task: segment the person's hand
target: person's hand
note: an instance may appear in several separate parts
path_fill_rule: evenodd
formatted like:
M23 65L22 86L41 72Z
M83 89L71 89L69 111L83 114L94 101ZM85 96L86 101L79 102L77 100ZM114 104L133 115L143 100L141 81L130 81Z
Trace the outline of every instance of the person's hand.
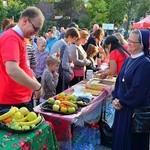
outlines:
M59 75L56 71L52 73L54 77L57 77L58 79Z
M113 107L117 110L119 110L123 107L122 106L119 101L120 100L116 99L114 101L113 99L112 105L113 103Z
M42 89L38 90L40 91L35 91L33 99L38 100L41 98L42 94Z
M101 72L100 75L100 79L104 79L107 78L107 74L105 72Z

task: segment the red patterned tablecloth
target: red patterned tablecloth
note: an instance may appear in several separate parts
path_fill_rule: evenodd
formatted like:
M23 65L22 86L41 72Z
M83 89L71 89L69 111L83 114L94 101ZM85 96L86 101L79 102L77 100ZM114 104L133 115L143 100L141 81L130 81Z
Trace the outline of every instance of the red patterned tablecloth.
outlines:
M19 133L4 129L0 129L0 150L59 150L58 143L57 143L55 135L52 129L52 124L47 121L42 123L37 127L38 128L28 132L21 132L22 131L18 132Z

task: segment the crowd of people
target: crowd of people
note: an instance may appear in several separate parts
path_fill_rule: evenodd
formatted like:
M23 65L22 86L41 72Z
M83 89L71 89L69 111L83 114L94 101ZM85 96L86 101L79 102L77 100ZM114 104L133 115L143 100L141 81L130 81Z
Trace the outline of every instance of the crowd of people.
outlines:
M8 108L8 109L13 105L20 107L25 106L31 110L33 109L32 100L35 99L42 102L55 95L63 91L84 79L85 79L86 70L90 68L94 72L99 71L101 79L114 76L117 78L114 90L112 93L113 98L112 102L115 109L116 110L113 128L113 143L112 150L149 150L149 133L141 134L132 133L132 127L131 129L133 110L138 107L150 105L150 93L149 89L150 85L149 75L150 61L149 53L150 43L150 32L147 30L133 30L126 41L122 35L118 33L105 37L105 32L98 24L94 24L92 30L88 31L86 28L80 29L76 23L72 22L66 28L62 27L60 33L55 26L51 28L43 35L39 35L38 33L42 28L45 19L41 11L36 7L28 7L21 15L18 23L14 23L12 19L6 19L3 24L2 28L3 32L0 36L0 73L2 77L0 81L0 110ZM108 69L104 70L100 70L100 63L108 63Z

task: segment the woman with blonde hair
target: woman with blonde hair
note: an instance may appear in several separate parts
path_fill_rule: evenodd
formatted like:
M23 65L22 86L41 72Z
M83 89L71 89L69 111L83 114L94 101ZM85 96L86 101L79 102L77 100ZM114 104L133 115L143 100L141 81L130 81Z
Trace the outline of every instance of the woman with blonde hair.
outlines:
M86 66L90 64L90 62L87 58L87 55L85 51L82 46L83 45L86 43L89 37L89 34L87 30L81 30L79 31L80 35L80 39L79 37L78 39L75 43L70 45L69 47L69 51L72 57L72 58L74 65L74 78L71 82L71 85L73 85L77 83L82 80L83 80L85 74Z
M119 33L115 33L114 36L116 36L119 41L119 42L127 51L128 46L128 42L124 39L124 37L121 33L117 32Z

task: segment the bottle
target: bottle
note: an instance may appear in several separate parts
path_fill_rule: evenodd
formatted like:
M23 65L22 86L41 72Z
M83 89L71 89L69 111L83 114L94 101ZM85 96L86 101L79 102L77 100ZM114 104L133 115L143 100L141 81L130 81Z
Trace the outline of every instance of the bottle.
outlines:
M86 79L89 80L93 78L93 70L88 69L86 72Z

